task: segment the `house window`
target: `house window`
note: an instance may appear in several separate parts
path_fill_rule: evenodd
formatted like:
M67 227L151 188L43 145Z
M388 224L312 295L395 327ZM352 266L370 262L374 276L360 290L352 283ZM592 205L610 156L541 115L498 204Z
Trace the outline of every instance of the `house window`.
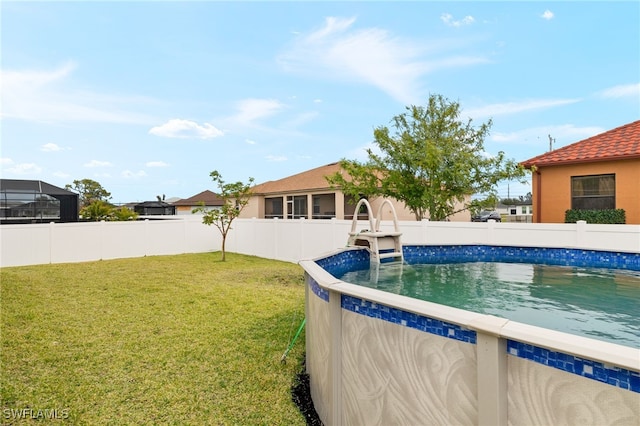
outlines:
M265 198L265 218L283 218L283 197L276 197L272 198Z
M361 198L368 198L364 196L357 198L349 195L345 195L344 204L344 219L348 220L352 220L355 214L356 216L355 208L357 204ZM360 206L360 210L357 214L357 220L368 220L368 212L366 207L364 204Z
M594 210L615 209L615 174L607 174L608 175L572 176L571 181L572 209L589 210Z
M323 194L313 195L312 199L313 203L313 219L330 219L336 216L335 209L335 194L334 193L330 194Z
M307 216L307 196L305 195L303 196L287 196L287 216L289 219L306 218Z

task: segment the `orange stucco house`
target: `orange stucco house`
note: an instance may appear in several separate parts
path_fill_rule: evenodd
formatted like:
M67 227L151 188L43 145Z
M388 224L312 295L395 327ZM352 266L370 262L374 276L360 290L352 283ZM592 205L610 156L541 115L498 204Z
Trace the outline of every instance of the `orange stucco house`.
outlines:
M589 210L610 209L625 209L626 224L640 224L640 120L639 120L532 158L521 163L526 168L532 170L533 222L540 223L564 223L565 211L569 209L585 209Z

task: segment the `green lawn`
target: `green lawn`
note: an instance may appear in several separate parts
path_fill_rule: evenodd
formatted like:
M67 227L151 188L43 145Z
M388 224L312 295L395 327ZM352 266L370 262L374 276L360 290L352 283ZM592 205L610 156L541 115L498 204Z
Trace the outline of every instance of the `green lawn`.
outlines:
M15 410L32 409L26 415L45 415L44 410L58 410L58 416L74 424L121 424L304 425L305 421L291 400L290 390L304 353L304 332L299 338L284 365L279 361L304 317L303 269L294 264L229 253L226 262L220 262L218 253L150 257L85 263L1 268L1 324L0 349L1 423L15 424Z

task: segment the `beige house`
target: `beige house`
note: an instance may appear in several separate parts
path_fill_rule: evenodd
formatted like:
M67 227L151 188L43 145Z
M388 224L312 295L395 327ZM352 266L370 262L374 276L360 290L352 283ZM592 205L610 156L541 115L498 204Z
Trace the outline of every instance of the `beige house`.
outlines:
M223 200L218 195L211 191L207 190L188 198L179 200L171 204L176 207L176 214L179 215L192 214L193 210L204 205L207 209L220 208L223 204Z
M344 194L337 188L331 188L325 177L333 174L341 169L337 162L326 165L278 180L262 183L252 188L253 195L248 204L243 210L240 217L292 219L304 218L309 219L337 219L352 220L355 213L355 208L358 200ZM394 200L390 200L394 207L399 220L415 220L415 215L400 202ZM470 213L467 211L453 215L451 221L470 221ZM374 216L384 199L369 199ZM392 216L391 209L387 208L382 211L381 220L391 220ZM361 212L358 219L367 219L366 212Z

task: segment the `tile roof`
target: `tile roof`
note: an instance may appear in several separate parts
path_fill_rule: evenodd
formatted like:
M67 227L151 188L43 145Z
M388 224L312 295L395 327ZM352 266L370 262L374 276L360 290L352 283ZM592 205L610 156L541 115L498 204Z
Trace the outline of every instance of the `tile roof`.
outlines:
M336 162L293 175L285 178L274 181L270 181L254 186L251 191L255 194L262 195L287 192L303 191L323 189L329 189L330 187L325 177L334 173L341 169L339 163Z
M223 200L218 195L213 192L209 190L205 190L200 193L188 198L179 200L172 203L172 205L179 206L195 206L202 202L204 202L206 206L223 206Z
M532 158L521 163L525 168L565 164L640 158L640 120L638 120L594 136Z

